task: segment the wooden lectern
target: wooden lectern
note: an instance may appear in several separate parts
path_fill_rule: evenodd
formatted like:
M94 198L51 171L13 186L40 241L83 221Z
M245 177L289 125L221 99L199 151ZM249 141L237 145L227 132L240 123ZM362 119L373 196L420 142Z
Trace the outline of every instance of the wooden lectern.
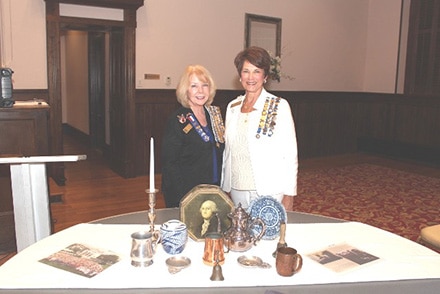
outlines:
M48 188L45 164L51 162L72 162L86 159L86 155L63 155L61 156L44 156L22 157L14 157L0 158L0 164L10 164L12 192L14 212L17 252L22 250L32 244L50 235L51 233L51 225Z

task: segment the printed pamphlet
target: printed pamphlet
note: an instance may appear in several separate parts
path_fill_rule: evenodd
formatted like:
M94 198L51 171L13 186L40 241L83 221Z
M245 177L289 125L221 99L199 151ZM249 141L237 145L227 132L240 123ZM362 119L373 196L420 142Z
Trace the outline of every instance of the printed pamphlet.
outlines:
M100 273L107 268L116 263L120 260L121 257L112 252L90 247L82 244L73 244L39 261L42 263L86 277L90 278Z
M333 245L313 253L306 255L313 260L321 264L327 268L335 272L342 272L353 269L380 259L378 257L347 244L343 243L344 244Z

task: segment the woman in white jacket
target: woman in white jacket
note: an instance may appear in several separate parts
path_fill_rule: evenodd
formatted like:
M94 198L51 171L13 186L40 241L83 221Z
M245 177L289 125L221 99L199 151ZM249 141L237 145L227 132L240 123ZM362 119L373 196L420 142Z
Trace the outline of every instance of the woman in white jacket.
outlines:
M275 96L264 89L264 85L269 77L271 59L267 51L259 47L249 47L238 54L234 61L235 65L240 76L240 82L245 90L245 94L236 98L228 104L225 121L225 149L223 159L222 181L221 186L224 191L230 193L235 206L241 203L243 208L247 208L250 202L260 196L272 196L282 203L286 209L293 210L293 197L297 192L297 177L298 165L296 133L290 106L286 100Z

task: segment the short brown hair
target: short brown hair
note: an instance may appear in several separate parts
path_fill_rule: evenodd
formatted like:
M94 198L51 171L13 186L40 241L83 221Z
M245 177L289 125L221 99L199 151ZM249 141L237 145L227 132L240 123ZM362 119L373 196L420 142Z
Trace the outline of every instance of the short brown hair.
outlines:
M234 63L237 69L239 75L241 75L242 68L245 61L247 61L259 68L264 70L265 78L269 75L271 63L271 59L269 53L264 49L260 47L253 46L249 47L238 53L234 60Z
M201 82L208 83L209 87L209 96L206 105L209 106L213 102L216 91L216 86L212 77L209 71L204 67L200 65L188 65L181 77L176 89L177 101L184 107L190 108L189 107L188 97L187 93L190 86L190 80L192 75L195 75Z

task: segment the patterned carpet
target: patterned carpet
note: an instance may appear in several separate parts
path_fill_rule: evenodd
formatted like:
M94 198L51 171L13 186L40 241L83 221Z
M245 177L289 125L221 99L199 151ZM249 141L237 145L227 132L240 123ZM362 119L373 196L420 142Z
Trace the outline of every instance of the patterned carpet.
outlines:
M294 211L319 214L347 220L363 222L397 234L412 240L416 240L422 227L440 223L440 179L429 177L371 164L359 164L359 165L300 172L298 179L298 194L294 202Z

